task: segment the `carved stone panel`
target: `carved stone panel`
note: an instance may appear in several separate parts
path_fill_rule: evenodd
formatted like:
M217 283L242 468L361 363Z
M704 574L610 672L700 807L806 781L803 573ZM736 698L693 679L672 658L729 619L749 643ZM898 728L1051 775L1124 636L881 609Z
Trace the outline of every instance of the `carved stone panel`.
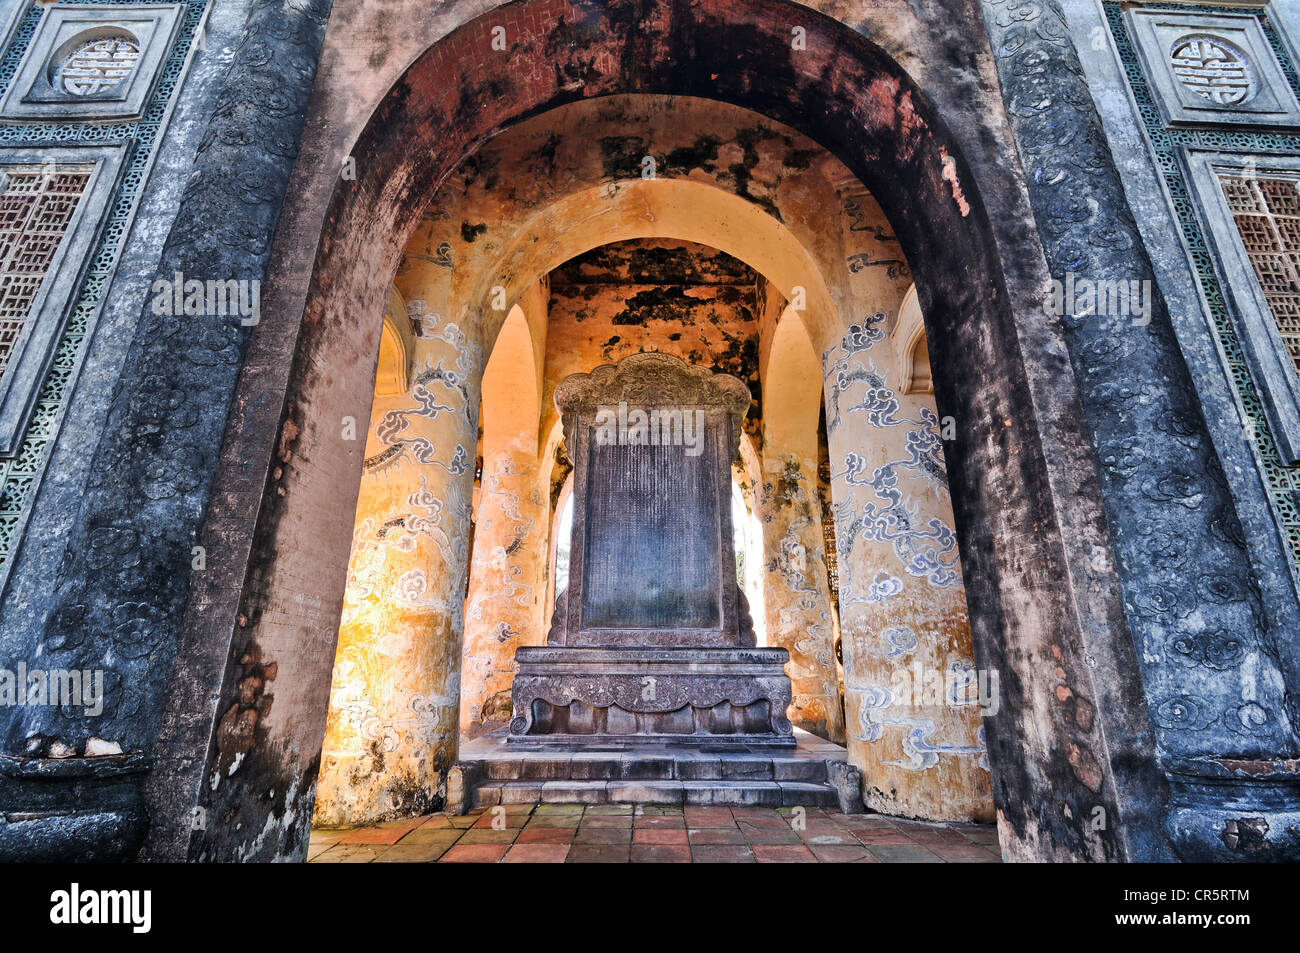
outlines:
M736 583L730 502L730 465L738 449L741 421L750 403L749 391L740 380L690 366L674 356L644 353L562 381L554 393L573 460L575 501L568 591L558 598L549 645L753 646L754 638L746 600Z
M109 202L122 174L126 148L120 145L0 149L0 458L16 456L38 395L75 298L89 256L109 208Z
M700 531L719 522L718 494L711 461L701 456L691 457L675 447L602 445L593 434L588 451L591 468L605 477L589 481L585 512L587 530L581 618L584 628L714 628L721 624L718 580L721 563L719 534Z
M548 645L518 648L510 739L513 743L697 743L794 744L786 712L792 696L785 648L756 648L748 606L736 580L730 506L730 465L738 450L741 419L751 402L748 390L739 379L697 368L669 355L645 353L563 380L554 394L574 464L574 508L568 589L558 597Z
M1147 78L1166 121L1172 125L1228 124L1288 127L1300 125L1300 109L1256 16L1243 14L1209 14L1152 9L1132 9L1127 14Z
M49 6L14 78L0 103L0 116L6 120L33 121L130 120L139 119L179 25L183 6L178 4L102 7L57 4Z

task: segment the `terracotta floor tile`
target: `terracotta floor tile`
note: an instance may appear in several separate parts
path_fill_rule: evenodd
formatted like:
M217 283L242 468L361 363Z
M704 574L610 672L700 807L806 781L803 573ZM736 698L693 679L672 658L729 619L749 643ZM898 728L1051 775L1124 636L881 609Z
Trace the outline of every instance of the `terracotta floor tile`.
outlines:
M712 828L692 829L688 831L690 845L744 845L746 842L744 833L733 825L729 828Z
M512 829L498 830L473 828L465 832L463 836L456 842L461 845L508 844L513 843L520 832L520 829Z
M830 846L810 845L810 849L819 862L826 863L878 863L879 859L862 846L846 846L836 845Z
M375 845L393 845L410 830L407 828L363 827L345 832L339 840L339 844L358 845L364 844Z
M874 831L856 832L855 835L860 842L868 846L877 845L910 845L916 843L904 833L892 831Z
M796 832L792 831L787 828L783 830L775 829L747 829L742 825L740 829L748 843L760 845L801 845L801 840Z
M493 829L522 828L528 819L528 814L518 815L503 814L499 815L488 813L479 817L471 829Z
M593 827L583 824L578 829L574 843L584 845L628 845L632 838L632 827L616 828Z
M685 826L689 828L736 827L735 821L729 808L723 807L701 807L685 806L684 811Z
M968 844L966 845L945 845L932 848L934 852L947 861L952 862L1001 863L1000 854L995 854L983 846Z
M596 845L575 845L570 849L566 859L566 863L628 863L630 859L630 846Z
M517 844L511 847L503 859L504 863L564 863L570 848L568 844L538 844Z
M859 842L850 832L832 826L819 825L811 826L804 830L796 830L795 832L805 844L838 845L855 845Z
M829 813L824 816L829 822L843 828L862 825L864 815Z
M388 848L381 845L335 845L315 858L311 863L367 863L372 861L382 852Z
M424 825L408 833L398 842L398 846L427 843L435 843L448 844L453 843L466 833L463 829L449 828L440 828Z
M648 845L632 845L630 858L632 863L689 863L691 859L690 847L684 846Z
M754 854L749 847L742 845L725 844L721 845L707 844L691 847L692 861L696 863L751 863L755 862Z
M436 861L451 847L450 843L425 842L408 844L404 838L402 842L379 853L374 862L381 863L428 863Z
M881 861L896 863L928 863L943 862L943 858L924 846L915 844L905 845L885 845L873 844L867 848Z
M521 831L515 841L517 845L534 844L568 844L574 841L575 829L567 828L535 827L530 826Z
M494 863L500 861L510 847L505 844L455 844L439 859L439 863Z
M816 863L816 857L804 845L772 845L754 844L752 848L755 858L758 862L779 863Z
M639 829L652 828L685 830L684 816L679 815L640 815L635 817L634 827Z
M677 845L684 846L688 844L687 832L683 829L659 829L655 828L647 829L634 830L632 841L633 845Z

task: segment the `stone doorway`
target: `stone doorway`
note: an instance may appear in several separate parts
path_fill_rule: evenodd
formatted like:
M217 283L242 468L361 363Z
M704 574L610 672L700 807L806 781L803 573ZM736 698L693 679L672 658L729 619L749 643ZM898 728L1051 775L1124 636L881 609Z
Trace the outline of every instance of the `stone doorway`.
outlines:
M419 796L434 797L450 764L463 706L438 687L457 666L463 594L445 598L473 580L468 542L483 369L510 312L558 265L611 242L667 237L716 248L750 264L801 317L824 387L830 459L844 484L866 493L881 468L932 475L933 450L872 461L843 424L846 412L909 431L950 418L959 425L943 449L954 520L947 527L925 521L906 546L935 552L914 565L939 582L957 570L949 542L959 542L974 663L1004 675L999 710L984 721L1004 845L1012 856L1118 856L1128 849L1116 830L1093 837L1073 813L1043 821L1035 804L1104 801L1116 816L1150 759L1126 759L1118 738L1141 739L1141 704L1099 708L1096 720L1064 720L1050 700L1057 680L1089 681L1088 668L1131 673L1131 646L1098 638L1119 597L1113 572L1086 588L1071 584L1103 532L1099 507L1061 508L1059 499L1097 501L1094 471L1056 333L1031 317L1045 272L1037 256L1014 255L1029 235L1024 196L980 187L1009 156L1004 134L951 91L919 89L882 48L795 3L640 5L635 26L621 6L547 5L543 20L566 35L558 47L528 29L498 66L483 55L489 23L471 24L444 37L407 70L348 147L359 160L355 179L339 183L305 169L307 205L324 214L283 223L284 242L318 248L311 275L284 273L272 297L290 313L302 302L304 321L287 339L275 327L253 341L246 378L285 364L277 462L260 511L245 617L231 660L277 658L276 713L248 738L213 733L212 763L243 765L219 790L202 792L212 809L247 817L257 843L190 834L188 852L204 856L302 856L321 750L353 526L314 522L321 512L347 513L367 462L391 451L438 470L446 491L408 498L417 518L454 514L454 530L430 543L446 571L406 577L405 595L426 613L438 650L417 655L423 667L404 710L452 744L421 746L409 759ZM482 159L491 135L563 107L618 110L620 98L667 97L666 111L707 92L717 109L747 112L754 135L697 139L684 152L633 139L589 148L598 175L509 218L519 227L499 236L478 217L455 220L427 201L456 177L486 183L497 174ZM944 746L923 725L887 725L872 692L890 653L909 638L873 616L905 579L883 567L855 582L859 621L839 618L845 667L850 754L878 780L863 793L884 808L926 816L988 809L977 738ZM355 357L380 353L379 321L405 259L410 270L448 280L446 305L405 303L409 327L388 332L429 359L407 369L429 395L454 389L457 403L392 408L386 432L403 443L374 454L356 445L375 404L375 381ZM863 353L879 346L897 314L860 305L844 286L915 281L936 390L934 420L883 399ZM795 189L787 197L819 212L816 221L784 216L779 185L755 177L765 145L785 146L784 161L797 170L811 142L843 164L842 190L829 178L819 200ZM895 728L906 728L907 757L875 756L871 745ZM818 226L829 207L855 242L837 249ZM621 52L648 22L655 36L624 75ZM853 496L839 540L855 539L855 521L874 501ZM541 138L534 165L543 174L566 141ZM916 783L913 756L928 770L944 765L951 784ZM491 251L491 268L458 268L457 254ZM797 27L811 39L809 56L792 56L790 37ZM249 792L270 790L285 803L270 809ZM897 526L876 533L894 558ZM314 546L291 542L310 521ZM169 765L162 774L201 772L205 766ZM1031 661L1051 654L1062 676ZM950 628L956 616L944 609L933 624ZM855 569L840 559L840 590ZM819 541L823 531L811 521L799 529ZM824 260L833 260L841 281L828 281ZM639 160L661 154L651 177ZM692 36L689 52L666 39ZM458 239L431 239L450 226ZM235 671L216 683L243 684ZM815 487L816 449L807 479Z

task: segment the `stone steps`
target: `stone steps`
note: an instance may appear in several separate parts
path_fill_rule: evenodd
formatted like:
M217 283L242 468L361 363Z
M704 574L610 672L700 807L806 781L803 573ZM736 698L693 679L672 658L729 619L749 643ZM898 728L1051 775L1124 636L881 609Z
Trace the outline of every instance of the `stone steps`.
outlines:
M523 746L507 743L499 732L466 742L449 783L448 808L457 812L506 804L571 803L618 803L779 807L786 806L824 807L847 813L862 812L860 774L846 762L845 749L796 730L796 747L778 749L732 745L680 746L645 744L605 748L579 746Z
M835 790L827 783L787 781L595 781L554 780L550 781L484 781L475 787L472 807L486 808L501 804L577 803L592 804L620 803L670 805L793 807L797 806L839 809L839 799Z

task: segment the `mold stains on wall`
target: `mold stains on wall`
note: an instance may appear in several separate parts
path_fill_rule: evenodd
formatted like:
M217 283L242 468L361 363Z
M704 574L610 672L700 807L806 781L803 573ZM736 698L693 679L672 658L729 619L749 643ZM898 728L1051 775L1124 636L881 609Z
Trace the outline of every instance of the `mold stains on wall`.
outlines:
M757 431L759 420L758 328L755 273L749 266L718 250L687 242L650 239L601 246L568 262L552 272L545 406L553 417L549 396L557 382L572 373L584 373L600 363L615 363L630 354L651 351L668 353L744 380L754 394L746 430Z
M885 331L903 298L900 291L877 282L872 290L876 304L888 299L892 311L879 311L850 326L821 356L826 395L830 474L833 495L849 745L864 767L866 805L888 813L943 819L989 818L992 814L989 766L980 716L998 704L988 675L975 670L938 420L929 395L901 395L892 384L899 374Z

